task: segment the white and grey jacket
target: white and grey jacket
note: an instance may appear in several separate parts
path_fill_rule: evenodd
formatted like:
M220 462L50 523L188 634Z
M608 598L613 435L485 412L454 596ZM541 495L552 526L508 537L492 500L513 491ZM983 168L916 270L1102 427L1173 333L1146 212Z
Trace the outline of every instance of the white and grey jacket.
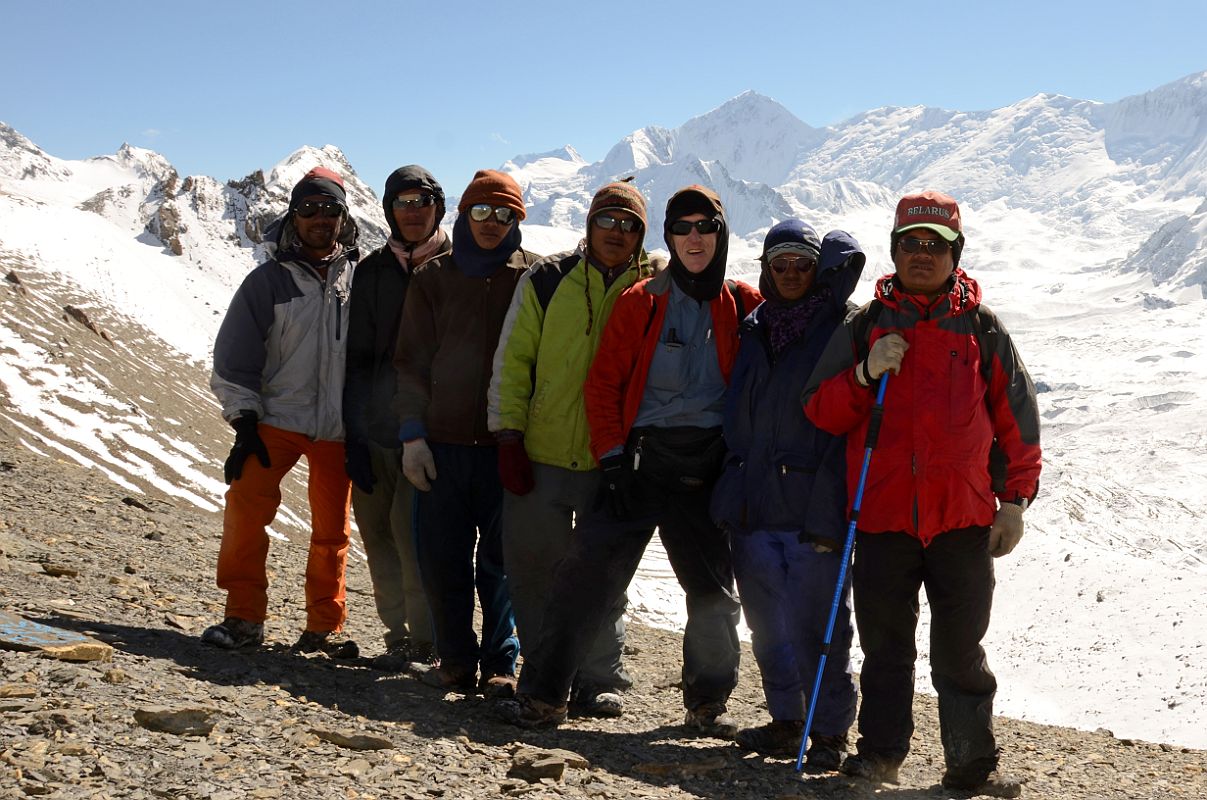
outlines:
M264 423L318 440L343 440L344 434L342 412L348 320L348 303L357 253L356 247L348 247L328 263L326 279L301 258L286 253L253 269L237 291L216 337L210 387L222 405L222 415L230 422L246 410L254 411Z

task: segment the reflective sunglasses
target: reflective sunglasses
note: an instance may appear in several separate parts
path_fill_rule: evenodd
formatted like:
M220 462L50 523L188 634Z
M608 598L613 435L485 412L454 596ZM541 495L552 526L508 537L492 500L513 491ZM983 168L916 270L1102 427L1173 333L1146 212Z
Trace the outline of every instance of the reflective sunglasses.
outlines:
M506 225L510 224L514 217L514 211L510 207L502 206L492 206L488 204L477 204L470 207L469 212L470 218L476 222L485 222L493 215L499 224Z
M341 216L344 212L344 207L339 203L332 201L324 201L320 202L310 201L304 201L296 208L294 213L299 217L304 219L308 219L320 214L324 217L333 219Z
M392 202L392 207L399 210L414 209L422 209L434 205L436 201L436 196L428 194L412 199L405 199L401 197L395 197Z
M916 254L921 252L925 252L933 256L940 256L947 252L951 247L950 243L942 239L924 240L913 237L905 237L900 240L900 246L903 251L908 254Z
M806 274L814 270L817 266L817 262L814 258L802 256L798 257L779 256L773 259L770 263L771 269L777 274L782 274L791 269L795 269L800 274Z
M637 230L641 225L640 221L631 217L618 217L600 214L594 217L594 225L602 230L611 230L619 225L620 231L627 234Z
M705 219L694 221L678 220L670 224L669 229L672 234L680 236L688 235L693 228L702 235L717 233L721 225L720 221L716 219Z

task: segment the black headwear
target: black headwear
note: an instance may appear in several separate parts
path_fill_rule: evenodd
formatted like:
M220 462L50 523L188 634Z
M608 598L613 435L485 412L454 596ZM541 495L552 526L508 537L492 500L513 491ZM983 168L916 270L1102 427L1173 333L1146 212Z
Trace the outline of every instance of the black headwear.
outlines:
M718 195L706 186L692 185L678 191L669 199L664 219L664 240L670 252L669 271L677 286L686 294L699 302L710 301L719 295L724 284L728 245L728 228L723 207ZM670 225L682 217L697 213L703 214L708 218L715 219L720 222L714 254L706 268L699 273L691 273L681 262L673 245Z
M392 236L400 241L404 241L398 228L393 214L392 203L397 196L406 192L417 191L430 193L436 197L436 210L433 226L424 237L424 242L436 231L445 214L445 194L440 184L429 171L418 165L408 165L397 169L387 178L383 198L383 208Z

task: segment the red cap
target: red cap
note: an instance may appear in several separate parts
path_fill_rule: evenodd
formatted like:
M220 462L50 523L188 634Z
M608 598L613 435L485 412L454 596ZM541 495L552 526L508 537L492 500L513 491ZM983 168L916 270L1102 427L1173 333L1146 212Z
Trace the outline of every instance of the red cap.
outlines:
M954 241L959 237L961 230L960 214L958 205L954 198L939 192L929 190L924 192L904 196L897 205L892 233L896 235L915 228L925 228L933 231L947 241Z

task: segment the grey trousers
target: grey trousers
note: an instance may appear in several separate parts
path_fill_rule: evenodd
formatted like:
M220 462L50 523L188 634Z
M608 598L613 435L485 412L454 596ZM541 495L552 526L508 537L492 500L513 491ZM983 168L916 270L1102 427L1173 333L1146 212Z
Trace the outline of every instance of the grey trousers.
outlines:
M371 463L376 482L370 495L353 486L352 505L356 521L366 552L377 612L386 629L384 636L386 646L390 647L408 638L415 644L432 644L434 639L431 617L417 563L414 524L414 488L402 474L399 463L400 448L386 448L370 442Z
M574 531L574 515L587 511L594 500L600 479L598 470L576 471L533 462L535 489L522 497L505 491L502 522L504 560L522 652L525 642L535 643L540 636L543 612L552 589L555 568L568 550ZM614 689L629 688L631 681L622 664L622 651L625 639L624 612L628 597L623 592L610 610L578 669L575 685Z

